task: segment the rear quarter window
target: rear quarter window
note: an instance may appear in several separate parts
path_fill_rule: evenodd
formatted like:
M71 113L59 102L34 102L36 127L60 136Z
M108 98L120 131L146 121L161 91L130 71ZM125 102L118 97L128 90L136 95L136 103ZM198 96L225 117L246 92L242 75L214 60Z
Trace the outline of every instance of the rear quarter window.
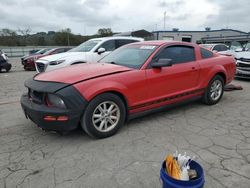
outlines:
M204 59L213 57L213 53L210 51L206 49L202 48L200 48L201 50L201 57Z

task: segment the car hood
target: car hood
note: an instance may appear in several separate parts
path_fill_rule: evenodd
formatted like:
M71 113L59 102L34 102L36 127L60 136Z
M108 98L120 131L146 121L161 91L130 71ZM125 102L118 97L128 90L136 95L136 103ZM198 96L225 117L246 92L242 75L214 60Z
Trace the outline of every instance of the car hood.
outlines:
M237 59L243 58L246 59L250 59L250 52L248 51L244 51L242 52L237 52L235 56Z
M74 58L80 56L84 57L84 54L86 54L89 52L64 52L66 53L61 53L48 56L41 58L39 59L50 62L52 61L56 61L62 59L74 57Z
M83 64L79 64L73 65L52 71L40 73L34 77L34 80L41 81L57 82L62 83L74 84L74 83L83 81L99 77L108 75L115 74L132 70L132 69L127 67L116 65L104 63L85 63Z

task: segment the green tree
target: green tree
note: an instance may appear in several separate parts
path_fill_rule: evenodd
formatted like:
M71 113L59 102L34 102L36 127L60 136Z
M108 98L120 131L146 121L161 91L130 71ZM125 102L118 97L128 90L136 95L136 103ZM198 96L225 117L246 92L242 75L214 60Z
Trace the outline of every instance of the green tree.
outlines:
M7 28L2 28L4 29L0 30L0 45L7 46L15 46L19 44L19 42L17 34L15 31Z
M32 28L26 28L22 29L20 27L17 31L21 36L21 44L24 45L29 45L29 43L28 39L32 30L30 29Z
M100 28L97 33L99 35L102 37L111 36L113 35L113 33L111 29L112 28Z
M42 36L40 36L39 38L38 36L37 45L42 46L46 45L45 44L45 38Z
M68 46L66 45L70 46L71 45L70 41L73 35L71 32L71 29L67 28L65 29L60 30L62 31L56 32L54 39L56 44L59 45Z

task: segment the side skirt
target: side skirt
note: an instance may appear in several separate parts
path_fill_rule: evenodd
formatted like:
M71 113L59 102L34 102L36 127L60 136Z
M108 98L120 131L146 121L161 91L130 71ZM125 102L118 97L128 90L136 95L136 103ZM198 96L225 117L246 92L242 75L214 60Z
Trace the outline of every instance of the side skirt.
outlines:
M202 96L194 96L194 97L187 99L186 100L171 104L169 104L156 108L151 109L141 112L130 114L128 116L127 121L129 121L133 119L145 116L149 114L151 114L164 111L167 110L186 104L196 101L202 98Z

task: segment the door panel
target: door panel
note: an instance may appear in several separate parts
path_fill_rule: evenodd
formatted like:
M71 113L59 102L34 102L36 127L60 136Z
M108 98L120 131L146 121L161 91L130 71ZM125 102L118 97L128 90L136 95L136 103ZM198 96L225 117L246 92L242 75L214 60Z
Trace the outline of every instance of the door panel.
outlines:
M92 58L92 62L97 62L98 61L110 53L110 51L105 51L104 53L98 54L97 52L93 53Z
M149 87L150 85L149 97L157 99L163 98L169 96L176 94L183 93L187 91L194 90L198 87L199 75L199 63L196 61L194 48L189 46L182 46L171 46L167 47L160 52L157 56L156 61L163 58L172 59L172 66L159 68L155 68L147 69L146 72Z
M149 93L149 97L152 98L162 98L168 96L173 95L176 93L181 93L190 90L196 89L197 85L198 85L199 73L198 68L199 70L198 64L195 62L188 62L190 63L177 64L170 67L165 67L160 69L156 69L154 68L146 70L146 72L148 83L149 89L150 87Z

